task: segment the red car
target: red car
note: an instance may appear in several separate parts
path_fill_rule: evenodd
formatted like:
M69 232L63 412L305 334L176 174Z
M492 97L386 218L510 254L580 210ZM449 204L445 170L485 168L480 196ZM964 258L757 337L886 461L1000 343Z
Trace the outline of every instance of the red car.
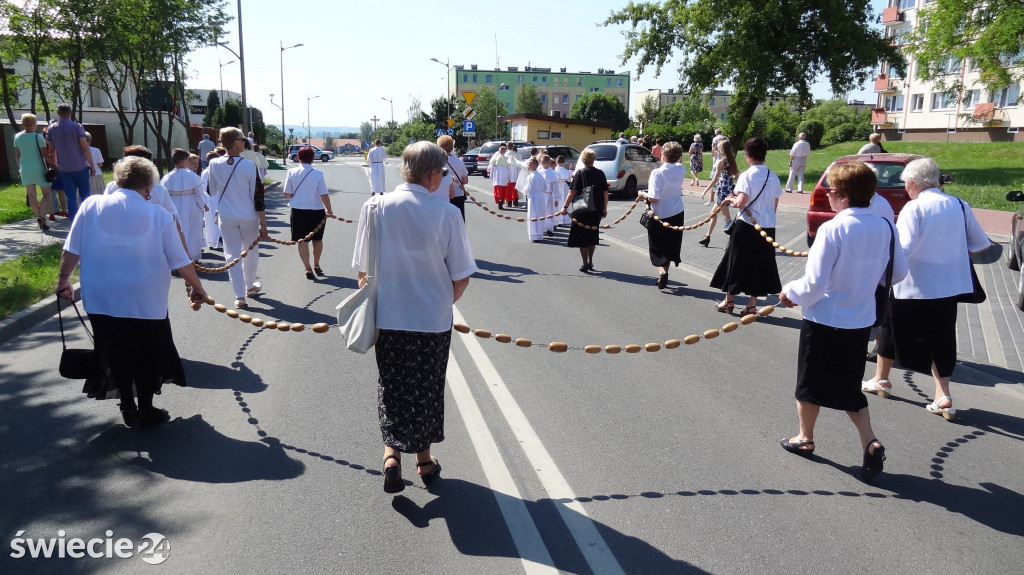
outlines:
M897 217L903 207L910 199L900 178L906 163L924 156L913 154L895 153L852 155L840 157L829 166L854 161L862 161L874 170L878 180L876 192L888 201ZM813 190L807 213L807 242L809 247L813 242L818 229L823 223L832 219L836 214L831 208L827 198L827 178L829 170L827 169Z

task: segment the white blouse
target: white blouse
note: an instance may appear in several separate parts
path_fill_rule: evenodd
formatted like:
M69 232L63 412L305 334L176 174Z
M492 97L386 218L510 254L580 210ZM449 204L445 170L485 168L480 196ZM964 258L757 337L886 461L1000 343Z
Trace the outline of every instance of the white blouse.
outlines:
M992 244L973 214L970 205L965 202L963 214L958 199L945 194L934 188L922 191L917 198L908 202L901 211L897 224L901 243L909 268L908 277L894 287L894 294L897 299L938 299L971 292L973 288L971 277L968 251L975 252L986 249Z
M887 199L877 193L872 195L869 206L871 212L891 222L895 222L895 216L894 211Z
M382 329L436 333L451 330L454 293L452 282L467 278L477 270L460 210L451 203L433 200L426 188L415 184L401 184L391 193L371 197L363 206L360 214L352 265L358 271L367 271L368 251L368 230L366 224L369 205L378 205L379 224L377 228L379 241L377 271L377 326Z
M291 196L288 206L295 209L314 210L322 210L326 208L320 197L329 195L329 191L326 185L323 173L315 169L309 164L302 163L299 167L290 169L287 174L284 193L286 197Z
M449 170L449 178L453 177L459 181L454 184L454 197L461 197L466 195L461 183L462 178L468 177L468 170L460 157L451 153L448 157L447 163ZM444 191L448 188L441 187L438 191Z
M155 182L150 192L150 196L148 201L152 204L161 206L169 213L170 213L175 221L180 220L179 215L167 189L160 182ZM105 186L104 195L108 195L120 190L115 182L111 181Z
M682 191L686 174L686 167L680 163L673 164L663 164L652 172L649 179L647 194L650 198L659 200L650 204L656 216L663 218L674 216L684 211L685 207L682 198Z
M784 194L778 176L762 163L750 167L737 178L735 189L736 194L745 193L748 197L748 209L743 211L737 218L752 224L750 217L752 216L756 219L756 223L766 228L774 228L776 224L776 199Z
M209 164L209 191L211 195L218 194L217 205L217 210L221 218L227 220L253 220L258 218L255 208L254 199L258 175L256 165L249 160L239 157L234 157L232 164L228 164L229 156L212 159Z
M820 226L814 243L809 251L804 276L785 285L781 292L802 308L803 317L809 321L842 329L855 329L871 326L875 320L874 294L876 286L884 285L886 269L889 261L890 225L886 220L873 214L869 208L848 208L840 212L831 220ZM901 280L907 275L907 264L897 242L893 258L893 284ZM894 228L896 242L900 241L900 234Z
M171 281L170 270L189 265L191 260L185 252L172 216L161 207L148 202L136 192L117 190L109 194L90 196L83 201L73 222L64 245L65 250L80 257L80 274L83 305L88 313L139 319L165 319L168 314L168 297Z

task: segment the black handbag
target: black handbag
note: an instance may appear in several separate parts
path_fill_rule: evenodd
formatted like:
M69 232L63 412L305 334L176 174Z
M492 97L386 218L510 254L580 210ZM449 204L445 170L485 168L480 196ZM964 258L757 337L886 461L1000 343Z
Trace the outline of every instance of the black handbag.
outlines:
M649 211L645 211L641 214L639 222L644 228L648 228L650 222L652 218Z
M894 262L895 236L892 224L885 219L890 228L891 239L890 243L889 258L885 274L885 284L876 286L874 297L875 299L875 311L876 317L873 327L882 326L888 322L891 314L892 280L893 268Z
M987 296L981 284L972 261L971 262L969 253L968 258L972 280L973 288L971 292L964 293L957 296L956 300L961 303L980 304L987 300ZM967 232L967 224L965 207L963 202L958 199L964 217L965 229L965 237Z
M89 379L99 374L99 360L95 349L69 349L66 344L60 305L60 299L58 296L57 303L63 350L59 366L59 372L62 377L69 379ZM93 337L77 307L76 303L72 300L72 305L90 340L94 342Z
M50 166L46 163L45 159L42 154L41 149L42 148L38 148L41 161L45 170L44 173L44 178L47 182L52 183L56 181L59 176L59 172L56 167Z
M581 171L579 175L582 181L583 187L581 190L577 190L574 198L570 205L569 211L572 217L577 218L596 213L596 207L594 197L594 185L586 185L585 176L585 171Z

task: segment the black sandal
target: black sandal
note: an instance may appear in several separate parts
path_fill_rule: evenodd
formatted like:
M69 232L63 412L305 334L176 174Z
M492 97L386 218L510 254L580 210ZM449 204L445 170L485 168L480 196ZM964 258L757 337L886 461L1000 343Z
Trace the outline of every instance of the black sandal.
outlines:
M439 462L436 458L432 457L430 461L416 464L417 469L429 465L433 466L429 473L420 475L421 480L423 481L424 485L428 486L432 484L434 480L438 477L441 469Z
M317 276L325 276L325 274L322 269L319 266L315 265L313 267L313 271L315 272Z
M863 457L862 476L864 480L869 480L882 472L883 468L883 463L885 459L885 449L881 442L876 439L871 439L865 448ZM872 444L878 444L873 454L869 451Z
M384 459L385 466L383 470L384 479L383 484L383 489L385 493L397 493L405 490L405 484L402 478L401 467L401 462L398 456L390 455ZM399 463L394 466L386 467L387 462L392 459Z
M305 271L305 275L306 279L313 280L314 278L314 272L310 269L306 269Z
M796 454L805 457L809 457L813 454L815 447L814 441L802 441L795 443L790 442L789 438L783 438L780 442L781 447L788 452ZM811 447L808 450L803 448L807 446Z

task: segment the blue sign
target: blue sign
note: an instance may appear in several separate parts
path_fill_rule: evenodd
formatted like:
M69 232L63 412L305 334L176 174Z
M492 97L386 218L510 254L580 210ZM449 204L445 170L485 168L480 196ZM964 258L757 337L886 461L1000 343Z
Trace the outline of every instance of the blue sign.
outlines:
M444 129L437 129L436 132L435 137L439 137L438 138L446 134Z
M469 120L465 120L463 123L463 132L475 132L475 121Z

